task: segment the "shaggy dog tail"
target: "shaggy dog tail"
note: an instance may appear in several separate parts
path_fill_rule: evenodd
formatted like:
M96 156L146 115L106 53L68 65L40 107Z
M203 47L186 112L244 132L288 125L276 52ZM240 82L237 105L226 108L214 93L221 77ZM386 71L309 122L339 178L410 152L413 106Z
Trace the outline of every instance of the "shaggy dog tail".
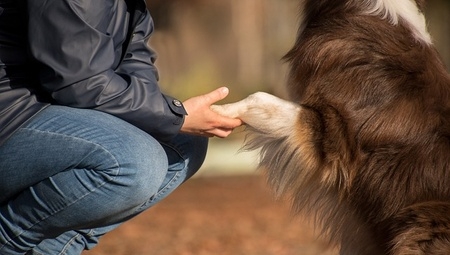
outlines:
M450 202L431 201L415 204L407 207L403 209L396 215L383 225L388 227L385 232L391 246L389 254L396 255L408 254L419 255L431 254L436 255L445 255L450 253L449 247L450 229Z

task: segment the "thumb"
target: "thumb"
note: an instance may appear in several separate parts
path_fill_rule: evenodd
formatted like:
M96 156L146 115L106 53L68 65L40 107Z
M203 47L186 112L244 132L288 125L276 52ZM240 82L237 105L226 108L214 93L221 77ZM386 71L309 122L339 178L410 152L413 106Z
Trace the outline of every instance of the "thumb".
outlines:
M206 101L209 105L214 104L214 103L223 99L228 96L229 92L229 89L226 87L221 87L209 93L204 95L204 97Z

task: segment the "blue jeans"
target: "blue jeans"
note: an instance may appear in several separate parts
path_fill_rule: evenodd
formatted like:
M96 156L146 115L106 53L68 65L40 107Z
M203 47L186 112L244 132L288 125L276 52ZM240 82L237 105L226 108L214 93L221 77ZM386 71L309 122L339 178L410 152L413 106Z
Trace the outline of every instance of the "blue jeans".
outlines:
M163 199L198 170L203 162L207 147L207 138L184 135L178 135L171 143L163 144L139 129L113 116L93 110L76 109L62 106L50 106L29 121L0 147L0 255L33 254L51 255L62 254L81 254L82 250L92 248L104 234Z

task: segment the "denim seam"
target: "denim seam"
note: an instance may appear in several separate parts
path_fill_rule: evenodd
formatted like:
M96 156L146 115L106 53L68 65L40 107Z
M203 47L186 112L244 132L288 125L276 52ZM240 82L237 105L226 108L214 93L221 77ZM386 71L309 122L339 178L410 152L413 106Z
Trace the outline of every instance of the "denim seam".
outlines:
M179 179L180 175L180 171L177 171L175 174L175 175L169 183L164 187L163 188L160 192L158 192L155 198L157 198L164 194L165 194L166 191L173 187L173 184Z
M80 234L79 233L75 233L77 234L75 235L66 243L61 251L58 255L62 255L66 254L67 251L70 246L79 236L80 238Z
M166 194L165 193L168 189L172 188L174 183L179 179L181 174L180 171L177 171L175 174L175 175L169 183L167 183L167 185L159 192L158 193L157 197L161 196L162 194Z
M151 203L156 200L162 196L169 190L170 190L180 177L181 173L181 171L176 171L176 172L173 178L158 192L149 200L141 206L139 207L142 208L146 206L146 205Z

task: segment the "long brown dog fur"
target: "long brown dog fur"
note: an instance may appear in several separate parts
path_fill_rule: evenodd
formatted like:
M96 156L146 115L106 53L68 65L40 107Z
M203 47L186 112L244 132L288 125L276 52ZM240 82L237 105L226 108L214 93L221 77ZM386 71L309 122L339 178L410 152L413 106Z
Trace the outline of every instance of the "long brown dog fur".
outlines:
M266 171L270 184L278 193L291 198L294 211L311 215L329 239L340 247L340 255L373 255L384 254L401 255L450 254L450 77L433 45L414 34L406 21L401 19L395 24L380 15L364 15L364 4L384 1L330 0L303 0L302 5L302 20L296 42L285 58L290 64L288 90L291 97L288 102L274 102L269 95L257 93L240 102L213 108L224 115L242 118L249 126L254 137L247 146L252 149L261 148L261 167ZM424 1L416 1L419 10L423 11Z

